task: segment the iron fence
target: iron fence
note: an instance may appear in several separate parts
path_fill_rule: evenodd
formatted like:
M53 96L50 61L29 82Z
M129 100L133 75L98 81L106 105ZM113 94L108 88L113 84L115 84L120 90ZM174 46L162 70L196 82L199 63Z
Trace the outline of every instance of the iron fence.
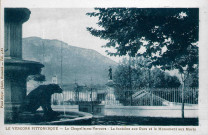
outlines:
M64 90L63 94L54 94L52 97L52 103L55 104L68 104L72 105L81 103L86 102L95 102L104 104L109 105L124 105L129 106L127 105L138 106L164 106L168 105L181 104L183 99L185 104L198 104L198 88L185 88L184 92L184 97L182 97L182 90L179 88L150 88L152 89L146 88L140 88L132 90L119 90L112 88L107 88L109 89L102 90L102 92L98 90L90 91L73 91L75 90L68 91Z
M196 88L187 88L183 91L184 95L184 97L182 97L182 91L181 89L171 88L154 88L149 89L147 88L140 88L142 89L132 90L133 91L127 90L119 91L115 91L116 99L120 101L123 105L150 106L160 106L167 105L180 104L182 103L182 99L186 104L198 104L198 89Z

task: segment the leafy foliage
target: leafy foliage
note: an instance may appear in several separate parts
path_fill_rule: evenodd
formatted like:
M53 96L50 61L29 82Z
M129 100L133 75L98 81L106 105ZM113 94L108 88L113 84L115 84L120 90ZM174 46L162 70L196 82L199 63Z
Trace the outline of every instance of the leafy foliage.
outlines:
M122 63L118 66L114 74L114 82L117 84L116 87L121 90L128 90L130 87L130 82L131 80L132 89L136 89L144 87L159 88L177 88L180 86L180 82L178 78L175 76L171 76L158 68L155 68L151 70L150 71L148 67L144 68L137 64L140 63L141 63L142 59L132 59L131 62L131 76L129 73L129 64L125 58ZM150 83L150 87L149 85Z
M185 83L186 87L193 87L198 88L199 86L199 72L198 74L199 71L198 66L197 66L192 73L188 75L187 80L186 78Z
M153 90L154 92L158 91L160 94L162 89L164 90L162 92L167 94L168 93L170 94L168 90L171 89L178 89L181 84L179 80L176 76L172 76L158 68L154 68L150 69L149 68L148 60L141 57L137 58L136 56L136 58L132 58L131 60L124 59L122 63L120 63L116 70L114 74L115 89L115 93L116 97L119 101L125 105L130 105L130 101L131 95L132 95L137 92L142 90L151 91ZM129 69L129 64L131 69L130 71Z
M91 17L93 16L99 19L97 24L101 27L97 29L90 27L86 29L93 35L109 41L104 47L110 48L112 47L116 49L116 52L114 53L107 51L109 55L120 55L118 56L127 55L132 56L132 57L141 55L147 58L150 58L153 65L160 65L162 69L166 70L174 69L178 69L181 73L184 72L184 68L185 66L187 71L192 72L194 64L198 64L198 46L195 44L198 42L199 16L199 10L195 8L132 8L95 8L96 12L90 13L86 13ZM143 46L146 50L142 53L139 53L139 51ZM148 44L144 44L145 41Z

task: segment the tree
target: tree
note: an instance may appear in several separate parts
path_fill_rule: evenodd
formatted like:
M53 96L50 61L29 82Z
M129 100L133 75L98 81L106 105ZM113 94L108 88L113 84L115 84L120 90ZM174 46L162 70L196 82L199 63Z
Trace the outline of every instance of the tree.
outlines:
M117 55L121 56L127 54L132 57L137 56L143 56L150 59L151 66L160 66L164 70L177 69L181 75L182 83L183 81L182 94L182 99L185 86L185 81L194 70L198 62L198 46L197 44L198 40L199 18L199 9L195 8L130 8L95 8L96 12L88 13L86 14L90 16L98 17L98 24L102 29L97 29L90 27L86 29L93 35L109 41L104 47L109 48L113 47L117 51L114 53L107 50L108 55ZM184 102L182 102L182 118L184 118ZM141 48L143 48L144 52L140 52Z
M178 88L181 84L179 80L176 76L172 76L167 73L163 71L158 68L152 68L150 71L150 79L147 74L149 74L147 70L148 69L143 68L138 65L139 62L140 64L142 60L140 59L134 60L136 59L132 59L131 72L132 72L131 79L132 84L132 88L135 89L141 88L148 87L148 82L150 82L152 88ZM129 63L125 62L128 60L123 60L123 62L119 64L114 73L114 81L120 88L121 89L125 90L128 89L130 84L129 79Z
M137 91L149 88L149 83L151 83L151 88L156 88L154 89L161 88L177 88L181 85L179 79L175 76L171 76L158 68L154 68L149 71L149 69L148 68L144 68L140 66L141 63L145 63L146 61L145 59L139 58L133 58L130 63L128 59L123 59L122 63L119 64L114 73L114 77L113 81L115 82L116 92L116 96L119 98L120 102L124 103L127 102L127 98L129 97ZM129 64L131 68L131 73L132 75L130 77L129 70ZM131 94L131 89L129 89L130 85L131 85L133 92ZM129 79L130 81L131 79L131 84L130 83ZM149 74L150 72L150 76L148 76ZM131 62L131 66L130 64Z
M192 87L197 88L199 87L199 81L198 83L199 80L198 67L199 66L195 67L193 72L188 76L185 82L185 83L187 87L191 87L194 88Z
M151 72L150 79L150 83L151 83L153 88L179 88L179 87L181 84L179 80L176 76L172 76L167 73L166 73L158 68L154 68Z

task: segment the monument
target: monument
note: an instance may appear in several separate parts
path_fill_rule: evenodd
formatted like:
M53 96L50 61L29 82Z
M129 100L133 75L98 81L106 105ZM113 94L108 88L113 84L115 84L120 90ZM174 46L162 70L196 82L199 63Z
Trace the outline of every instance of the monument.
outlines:
M114 86L116 85L112 79L113 79L112 74L112 69L110 65L108 72L109 70L109 75L108 73L109 79L107 83L106 82L107 89L107 93L105 97L105 101L104 101L106 105L113 105L111 104L121 105L121 103L116 99Z
M110 65L109 70L109 80L112 80L112 69Z
M110 72L108 73L109 79L106 85L109 86L113 86L114 84L113 80L111 79L113 79L112 74L112 69L110 65L108 71Z

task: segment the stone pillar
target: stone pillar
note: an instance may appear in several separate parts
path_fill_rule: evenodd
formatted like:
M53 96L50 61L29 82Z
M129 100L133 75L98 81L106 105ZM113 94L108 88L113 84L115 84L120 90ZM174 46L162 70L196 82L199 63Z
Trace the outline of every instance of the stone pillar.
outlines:
M22 59L22 24L28 20L30 15L30 10L29 10L25 8L5 8L5 22L4 26L5 38L4 37L5 44L4 48L5 52L5 57L18 58Z
M40 74L41 70L41 68L44 66L40 63L31 61L22 60L22 24L28 20L30 15L30 10L25 8L5 8L4 25L5 34L4 37L4 49L5 53L4 62L5 71L4 75L5 83L5 112L4 110L5 118L5 123L10 122L16 122L18 119L19 108L26 96L26 80L29 75Z

